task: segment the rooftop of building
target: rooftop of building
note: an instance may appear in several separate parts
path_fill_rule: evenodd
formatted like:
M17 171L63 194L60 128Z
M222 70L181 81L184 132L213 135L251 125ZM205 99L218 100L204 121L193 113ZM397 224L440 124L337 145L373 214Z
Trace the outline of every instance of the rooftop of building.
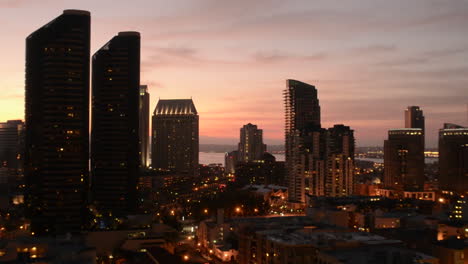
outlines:
M247 190L254 191L258 193L267 193L273 191L277 191L281 190L286 191L288 188L284 186L275 185L271 185L247 185L242 188L243 190Z
M135 31L121 31L123 32L119 32L118 35L119 36L123 37L134 36L140 37L140 33Z
M160 99L158 102L156 107L154 111L154 115L196 115L198 114L192 99Z
M373 264L382 263L383 259L393 258L393 260L398 262L398 263L427 263L425 262L419 262L426 260L435 259L434 257L412 250L398 247L394 246L381 246L377 247L364 247L350 248L336 249L323 252L325 254L333 257L340 261L340 263L353 264ZM384 258L384 255L389 256ZM397 263L397 262L392 262L393 263Z
M440 132L464 132L468 131L468 127L466 128L452 128L444 129L440 129Z
M468 240L465 240L452 238L452 239L443 240L439 241L436 242L435 245L446 248L461 250L466 249L468 248Z
M457 124L449 123L444 123L443 128L444 129L450 129L465 128L462 126Z
M67 9L63 11L63 14L66 15L81 15L90 16L90 12L85 10L69 9Z
M400 240L389 239L375 234L364 232L352 232L338 228L328 228L324 229L319 227L311 231L305 229L292 232L288 230L268 230L266 234L267 239L278 243L290 245L300 245L327 246L332 246L338 242L345 243L367 245L377 245L400 244Z

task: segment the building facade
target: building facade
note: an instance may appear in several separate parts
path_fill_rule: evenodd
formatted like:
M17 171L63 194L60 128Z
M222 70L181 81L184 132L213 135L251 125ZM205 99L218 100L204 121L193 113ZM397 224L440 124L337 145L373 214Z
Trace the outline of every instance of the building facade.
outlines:
M170 170L176 172L197 175L199 159L199 117L192 99L177 99L173 100L159 100L152 117L152 167L156 169L165 170Z
M90 12L75 10L65 10L63 14L31 34L26 38L26 93L25 124L27 128L25 135L25 172L27 205L32 229L35 234L77 232L82 229L86 212L86 199L88 192L89 150L89 98Z
M240 142L238 145L239 157L240 161L245 162L249 162L257 160L261 160L266 150L266 146L263 142L263 131L257 128L257 125L249 123L243 126L240 130Z
M422 190L425 181L424 174L424 133L422 129L418 128L406 128L402 129L396 129L388 131L388 138L384 143L384 187L396 190L415 191Z
M93 83L91 160L92 176L91 188L93 201L100 212L120 215L132 212L136 206L136 187L140 165L139 123L140 77L140 34L136 32L120 32L93 55L93 70L92 79Z
M422 109L421 110L419 106L408 106L406 110L405 111L405 128L418 128L422 129L423 133L425 130L425 120Z
M0 167L5 167L9 169L16 170L22 170L23 164L23 160L24 146L23 148L24 140L24 122L21 120L7 120L9 121L0 123Z
M141 165L143 169L149 166L150 158L150 138L149 134L150 124L150 95L148 92L148 85L141 85L140 88L139 113L139 131L140 145Z
M329 128L327 132L327 167L326 171L327 173L325 187L325 195L331 197L352 195L354 186L354 154L355 146L354 131L350 129L350 127L342 125L336 125L332 128Z
M225 171L230 174L234 174L235 172L236 166L239 161L239 153L236 149L235 151L233 151L225 153Z
M468 192L468 184L467 180L468 174L468 128L450 124L445 124L443 129L439 130L439 185L440 189L453 191L461 193L465 193Z
M316 88L312 85L294 80L286 80L286 88L283 93L285 106L285 165L289 196L289 201L294 202L304 203L305 199L306 177L311 178L310 171L314 171L315 160L320 160L320 153L322 153L320 135L322 131L320 120L320 107ZM308 163L313 167L305 168ZM315 153L311 156L309 153Z

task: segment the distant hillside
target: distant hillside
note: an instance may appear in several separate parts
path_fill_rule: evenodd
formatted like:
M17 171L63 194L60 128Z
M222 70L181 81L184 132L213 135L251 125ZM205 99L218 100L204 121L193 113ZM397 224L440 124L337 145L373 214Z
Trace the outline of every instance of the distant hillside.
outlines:
M199 147L199 151L202 152L213 152L222 153L229 152L235 150L237 150L237 145L229 145L209 144L200 144ZM267 145L267 151L272 152L284 151L284 146L282 145Z

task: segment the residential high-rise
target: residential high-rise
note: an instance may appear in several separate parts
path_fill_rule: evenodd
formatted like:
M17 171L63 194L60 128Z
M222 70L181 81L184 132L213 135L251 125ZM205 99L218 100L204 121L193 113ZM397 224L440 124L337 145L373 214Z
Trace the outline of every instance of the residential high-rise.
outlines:
M295 80L287 80L284 92L285 112L285 164L288 187L289 200L293 202L298 202L305 203L305 198L306 178L310 178L313 182L318 179L312 173L318 172L315 168L316 161L320 160L323 153L323 147L321 139L322 130L320 120L320 110L319 101L317 97L317 91L314 86Z
M326 145L327 151L327 162L325 188L325 195L331 197L352 195L354 187L354 151L355 147L354 132L350 127L342 125L334 125L334 127L327 130L327 141Z
M468 176L468 128L451 124L444 124L444 128L439 130L439 189L453 191L463 194L468 193L468 181L466 180Z
M172 100L159 100L153 114L152 121L152 167L156 169L169 170L176 172L197 175L199 156L199 117L192 99L176 99Z
M149 167L150 151L149 121L150 117L150 94L148 93L148 89L147 85L141 85L140 88L139 112L139 132L140 144L141 166L144 168Z
M263 131L257 128L257 125L249 123L243 126L240 130L240 142L238 145L239 156L239 160L243 162L248 162L256 160L261 160L266 150L266 146L263 142Z
M408 106L406 110L405 111L405 128L421 128L424 134L425 128L425 121L422 109L421 110L419 106Z
M93 88L92 119L91 157L92 179L91 186L93 202L101 213L111 213L115 215L123 215L133 211L136 207L136 189L140 165L139 123L140 77L140 34L136 32L120 32L93 55L93 65L92 82Z
M235 172L236 165L239 161L239 152L236 150L226 153L225 154L225 170L227 173L234 174Z
M83 228L86 212L86 200L88 192L89 148L89 80L90 30L90 12L78 10L65 10L61 15L27 37L26 42L26 94L25 123L26 127L25 140L25 173L27 206L33 232L37 234L50 233L58 234L78 231Z
M16 170L21 170L23 166L22 166L24 147L23 148L24 140L24 122L21 120L9 120L6 122L0 123L0 167L5 167L9 169Z
M424 183L424 131L420 128L403 128L388 131L388 140L385 140L384 145L384 185L388 188L400 191L415 191L422 190Z

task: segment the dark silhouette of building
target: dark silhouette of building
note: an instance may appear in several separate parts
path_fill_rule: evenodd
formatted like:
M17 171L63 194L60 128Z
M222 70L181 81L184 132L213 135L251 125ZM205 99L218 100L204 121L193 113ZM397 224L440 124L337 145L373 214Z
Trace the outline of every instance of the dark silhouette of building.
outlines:
M169 170L176 172L197 175L199 156L199 117L192 99L176 99L174 100L159 100L152 117L152 167L156 169Z
M136 189L140 164L139 126L140 74L140 34L136 32L120 32L93 55L93 70L92 79L93 83L91 159L92 177L91 187L93 200L100 212L121 215L131 212L136 208Z
M235 150L236 151L232 151L225 154L225 170L227 173L234 174L236 165L239 161L239 151Z
M294 80L287 80L284 92L285 112L285 165L288 184L288 190L289 200L293 202L305 202L305 189L308 184L306 178L311 182L317 178L309 173L319 171L315 166L318 165L317 161L321 159L324 152L323 145L323 132L320 121L320 107L316 88L309 84Z
M24 149L24 122L21 120L9 120L6 122L0 123L0 167L5 167L12 170L22 170L23 157Z
M25 172L27 204L32 230L35 234L76 232L83 228L86 212L86 199L88 192L89 150L89 77L90 37L90 12L75 10L65 10L63 14L31 34L26 38L26 95L25 122L26 126L25 147Z
M354 154L355 146L354 131L350 129L350 127L342 125L334 125L334 127L327 130L327 142L326 146L327 150L327 166L326 170L327 174L325 184L325 195L331 197L352 195L354 186Z
M239 160L243 162L248 162L256 160L261 160L265 151L266 151L266 146L263 142L263 131L257 128L257 125L249 124L243 126L240 130L240 142L238 145L239 156Z
M139 114L139 122L140 143L141 165L144 169L149 166L150 152L149 122L150 116L149 111L150 113L150 94L148 93L148 89L147 85L141 85L140 88Z
M408 106L406 110L405 111L405 128L418 128L422 129L423 135L423 142L425 146L425 120L422 109L421 110L419 106Z
M422 190L424 183L424 133L422 129L418 128L403 128L388 131L388 140L385 140L384 145L384 185L388 188L400 191L415 191Z
M418 128L422 129L423 133L425 130L425 120L422 109L421 110L419 106L408 106L406 110L405 111L405 128Z
M260 160L253 161L249 162L237 162L235 169L235 184L240 187L244 186L248 184L257 184L266 185L271 184L284 186L285 182L285 173L284 162L276 161L276 159L271 153L265 152Z
M439 186L441 190L455 191L461 194L468 192L468 181L466 180L468 176L468 128L452 124L444 124L444 128L439 130Z

